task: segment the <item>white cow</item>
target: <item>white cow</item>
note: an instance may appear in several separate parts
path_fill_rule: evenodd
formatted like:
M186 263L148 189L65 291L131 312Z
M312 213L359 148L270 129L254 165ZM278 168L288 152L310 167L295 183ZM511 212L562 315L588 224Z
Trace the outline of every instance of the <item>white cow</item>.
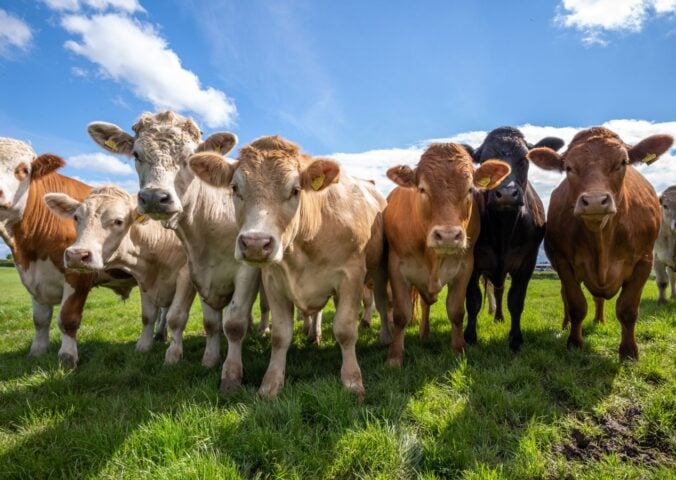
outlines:
M77 239L64 253L66 268L88 271L98 271L115 268L131 273L140 286L143 311L143 332L137 343L137 351L149 351L153 343L153 323L162 308L168 309L167 320L172 332L172 342L166 351L165 363L174 364L181 358L183 349L182 336L196 292L190 278L186 255L180 241L173 231L165 229L158 223L137 212L136 200L120 188L111 185L96 188L81 202L63 193L46 194L44 199L49 208L60 217L77 220Z
M676 300L676 184L666 189L660 197L660 202L662 213L662 221L660 231L654 247L654 265L656 276L656 280L659 291L659 296L658 303L662 304L667 303L666 293L667 285L670 282L671 292L671 298Z

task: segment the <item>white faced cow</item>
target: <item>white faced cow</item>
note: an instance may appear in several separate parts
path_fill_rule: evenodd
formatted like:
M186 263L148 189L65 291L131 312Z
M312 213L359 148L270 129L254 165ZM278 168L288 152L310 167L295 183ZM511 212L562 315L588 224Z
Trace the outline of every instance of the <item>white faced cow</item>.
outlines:
M188 159L194 152L213 151L225 154L233 148L237 139L232 133L216 133L201 142L201 132L192 120L169 111L156 114L143 114L133 128L133 136L112 124L100 122L90 124L88 130L93 139L107 151L134 157L140 185L138 196L138 211L162 222L165 227L175 229L186 251L192 279L201 297L207 345L201 364L209 367L215 366L220 358L221 311L227 304L226 319L234 317L235 323L250 322L252 306L260 283L260 270L238 263L234 257L238 230L231 196L210 186L196 178L188 166Z
M293 304L307 314L319 312L331 296L335 298L336 312L333 322L334 335L341 347L343 359L341 378L346 388L361 398L364 394L361 373L356 357L357 321L363 286L368 278L373 278L377 306L382 319L387 319L386 274L382 217L385 201L372 184L358 181L341 171L340 166L334 161L311 157L300 152L299 147L277 136L261 138L241 149L236 166L229 164L220 155L201 153L190 158L191 167L199 177L215 186L223 187L222 193L227 199L234 193L238 230L235 257L249 264L262 268L263 281L273 315L271 360L259 391L260 396L269 397L277 395L284 385L286 356L293 334ZM236 386L240 384L242 373L240 345L246 329L246 322L232 318L225 321L230 351L223 370L222 387Z
M659 199L662 211L662 222L654 250L654 265L659 293L658 303L662 304L667 303L666 292L667 286L670 282L671 292L671 298L676 300L676 184L666 189L662 194Z
M76 220L77 240L64 251L66 268L95 272L113 268L128 272L136 279L140 287L144 325L141 337L137 344L137 351L148 351L153 345L153 323L162 308L168 308L167 321L172 330L173 338L165 356L165 363L176 363L182 356L182 336L196 292L190 278L185 251L174 232L138 213L135 199L122 189L111 185L94 189L82 202L62 193L47 194L44 199L50 209L60 217Z

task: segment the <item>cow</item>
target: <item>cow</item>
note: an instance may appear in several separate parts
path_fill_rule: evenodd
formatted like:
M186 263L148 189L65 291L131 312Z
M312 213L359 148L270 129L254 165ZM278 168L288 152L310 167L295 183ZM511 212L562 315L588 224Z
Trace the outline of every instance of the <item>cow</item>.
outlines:
M191 168L203 180L234 194L238 231L235 255L239 260L262 269L262 277L274 320L271 333L272 351L269 365L259 390L261 397L275 397L284 386L286 356L293 334L293 309L295 304L305 315L320 312L330 298L334 297L336 308L333 324L334 335L342 350L341 378L344 386L359 398L363 398L365 392L355 350L359 307L365 282L372 278L377 309L382 318L387 318L388 301L382 225L382 211L386 202L371 183L352 179L334 160L312 157L303 153L297 145L278 136L260 137L241 149L236 164L229 164L219 155L204 153L195 154L190 161ZM241 357L228 356L223 370L229 374L222 379L221 388L239 387L242 373ZM226 324L229 346L239 353L246 324L230 318Z
M662 194L659 199L662 211L662 222L661 226L654 250L654 265L657 285L659 292L658 304L663 304L667 303L666 292L667 284L670 283L671 293L671 299L676 299L676 184L666 189Z
M162 308L167 309L167 321L172 330L172 341L165 354L165 364L175 364L182 356L183 348L182 337L196 292L190 277L186 255L180 241L173 231L165 229L157 222L153 222L137 211L136 200L125 191L113 185L107 185L93 189L83 201L79 201L63 193L52 193L45 195L44 199L50 210L61 217L76 220L77 240L64 251L66 267L70 269L96 272L111 269L120 269L132 275L140 286L144 328L136 347L138 351L149 351L153 344L153 323Z
M258 269L237 262L234 257L237 231L232 195L223 193L197 178L188 167L188 159L195 152L216 151L226 154L235 146L237 139L234 134L227 132L214 133L202 142L200 130L194 121L170 111L155 114L144 113L133 126L134 136L129 134L116 125L104 122L93 122L88 127L88 132L94 141L109 152L133 157L139 178L138 211L162 222L163 227L175 230L187 254L191 277L201 299L207 343L201 364L210 369L220 362L220 330L232 317L237 325L242 321L251 322L252 309L260 282L260 273ZM241 354L234 351L241 344L233 343L228 350L228 357ZM221 323L222 310L227 306L225 318Z
M384 214L385 232L389 247L388 270L392 293L394 330L393 339L388 352L387 364L394 367L402 365L404 349L404 329L411 319L412 311L411 293L413 286L428 305L434 303L443 287L448 286L446 305L447 313L452 326L452 349L461 353L466 346L462 331L466 290L473 268L473 250L480 231L480 213L474 193L475 189L494 189L510 173L509 164L494 160L486 161L475 171L472 165L472 157L464 146L451 143L431 144L422 155L416 169L401 165L390 168L386 175L398 186L390 193Z
M63 260L64 251L76 238L74 221L54 217L43 201L44 194L61 191L81 201L91 191L91 187L74 179L61 175L55 171L65 165L64 160L56 155L44 154L37 156L29 145L16 139L0 138L0 221L4 224L3 235L12 252L21 281L31 295L35 335L30 348L30 357L38 357L46 353L49 343L49 332L54 306L59 305L58 321L62 342L57 356L65 368L75 368L79 361L76 336L81 322L84 304L91 289L98 285L108 286L123 299L127 299L135 283L133 277L118 271L98 273L82 273L66 270Z
M551 195L545 239L545 250L560 278L565 314L570 320L571 327L567 342L569 347L583 348L581 325L587 311L587 303L580 284L585 285L592 295L601 299L610 299L620 292L616 304L616 314L623 330L619 351L620 359L638 359L639 351L634 334L642 291L652 269L653 249L661 223L660 205L654 189L634 166L642 163L651 164L672 147L673 137L666 135L649 136L633 146L628 145L614 132L604 127L594 127L577 132L564 154L559 154L546 146L529 150L528 158L539 167L548 170L565 172L565 178Z
M474 269L467 288L466 304L468 320L464 334L465 342L473 344L477 342L477 317L482 305L482 296L479 283L482 275L494 285L496 301L496 321L503 321L502 302L504 284L508 274L512 278L508 296L508 304L511 320L508 344L512 351L518 351L523 343L520 323L528 285L536 264L539 248L545 234L545 215L543 203L528 179L529 160L525 157L530 148L547 147L558 150L564 145L563 139L548 137L541 140L534 146L528 143L520 130L510 127L500 127L489 132L482 144L474 151L473 160L479 165L491 159L500 160L510 165L511 172L497 189L474 192L481 221L480 233L474 248Z

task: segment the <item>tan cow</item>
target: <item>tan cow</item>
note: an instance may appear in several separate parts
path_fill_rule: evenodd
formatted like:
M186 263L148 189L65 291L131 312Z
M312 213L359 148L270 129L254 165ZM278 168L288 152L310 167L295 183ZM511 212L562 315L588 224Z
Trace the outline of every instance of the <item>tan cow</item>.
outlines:
M11 250L22 282L31 295L35 336L30 349L30 355L35 357L45 354L49 344L49 331L54 305L60 305L58 323L62 339L59 358L65 367L75 368L79 360L76 337L81 321L84 304L91 288L97 285L105 284L123 298L127 298L135 283L131 276L122 273L116 281L109 273L88 274L66 271L63 262L64 251L76 238L74 221L54 217L43 201L43 195L52 192L61 192L81 200L90 192L91 187L71 178L55 173L66 164L60 157L48 154L37 156L30 146L18 140L0 137L0 220L3 224L3 237Z
M134 137L115 125L102 122L91 123L87 129L92 138L107 151L134 157L139 180L138 210L161 222L166 227L175 230L187 253L191 277L200 295L204 317L204 326L207 336L207 345L201 363L208 368L220 362L220 340L222 310L227 306L225 317L236 317L238 321L250 321L252 308L260 281L260 273L257 269L241 264L234 259L235 243L238 229L236 225L232 198L196 178L187 165L188 159L195 151L217 151L225 154L234 147L237 140L234 134L226 132L212 134L202 142L200 130L193 120L168 111L155 114L144 113L133 127Z
M82 202L62 193L46 194L45 201L52 211L63 218L75 219L77 226L77 240L65 250L65 263L68 268L87 271L98 271L114 268L129 272L137 281L141 291L144 329L137 345L138 351L149 351L153 343L153 323L162 308L168 308L167 321L172 331L172 342L165 353L165 364L175 364L182 356L183 348L182 337L196 291L190 278L186 255L180 241L173 231L163 228L160 224L137 212L135 199L122 189L110 185L94 189Z
M277 395L283 387L287 353L293 334L293 304L306 314L318 313L333 295L337 304L332 330L342 350L343 362L341 376L344 386L359 397L364 395L361 373L356 357L357 321L364 283L369 278L374 278L374 293L381 318L387 318L386 274L383 261L383 240L381 214L386 202L371 183L355 180L340 169L339 165L331 160L311 157L302 153L298 146L278 136L260 138L242 149L235 165L227 164L221 156L209 153L197 154L190 159L190 166L199 177L215 186L228 188L235 197L235 208L239 230L235 255L237 259L262 268L263 281L273 315L271 360L259 391L260 396L269 397ZM240 384L242 375L240 347L246 328L246 323L229 321L225 325L230 351L238 352L237 356L227 355L221 386L227 389Z
M662 304L667 303L666 292L667 284L670 283L671 291L671 299L676 299L676 184L666 189L659 198L662 210L662 222L661 226L654 250L654 265L656 276L656 280L659 291L658 303Z
M561 281L565 314L570 320L571 328L567 345L580 348L583 344L581 325L587 311L587 303L580 284L584 284L594 297L608 300L620 292L616 305L617 317L622 327L622 338L619 349L620 358L639 358L634 333L642 291L652 269L653 249L661 221L658 198L652 186L632 165L643 163L650 164L671 147L674 139L667 135L650 136L632 147L624 143L617 134L604 127L595 127L578 132L562 155L546 147L531 149L528 154L530 160L543 169L566 172L565 179L551 194L545 239L545 250Z
M473 247L479 233L480 219L473 193L475 189L493 189L511 172L507 163L492 160L486 161L475 171L472 165L472 158L463 146L450 143L429 145L415 169L405 166L391 167L386 175L399 186L390 193L384 214L385 232L389 247L388 271L392 290L394 333L387 360L389 366L399 366L403 363L404 343L404 329L411 319L412 310L411 297L412 286L417 289L425 303L433 304L444 285L448 286L446 305L448 316L452 326L452 348L460 353L465 346L462 329L466 288L473 268Z

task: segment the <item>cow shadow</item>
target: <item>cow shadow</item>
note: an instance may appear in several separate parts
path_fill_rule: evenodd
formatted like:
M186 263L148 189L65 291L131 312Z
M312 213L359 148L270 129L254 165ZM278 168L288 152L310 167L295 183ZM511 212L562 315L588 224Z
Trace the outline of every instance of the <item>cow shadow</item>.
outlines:
M550 424L571 411L589 411L609 393L620 365L615 357L598 353L593 347L581 352L568 352L557 328L531 330L525 325L523 350L515 355L508 351L506 337L490 337L469 348L465 357L452 354L447 320L433 315L431 341L420 341L415 326L407 330L405 362L399 370L384 366L387 349L378 345L377 330L361 331L357 350L367 394L362 404L342 389L339 378L341 355L331 333L332 313L326 313L322 346L308 345L297 327L294 342L287 357L286 388L276 401L259 400L255 393L268 365L270 340L249 333L243 348L244 378L242 391L223 398L217 391L221 368L204 369L199 363L205 340L199 336L186 336L183 359L178 365L163 367L164 346L156 345L149 354L135 353L133 341L112 344L99 341L85 341L80 344L81 364L77 372L63 372L53 356L32 367L23 349L0 356L0 362L7 360L45 371L39 380L8 382L9 387L0 391L0 431L23 432L23 437L0 454L0 470L11 476L37 478L58 474L70 477L91 477L106 470L130 436L143 438L144 429L164 417L179 418L185 410L197 409L215 416L236 409L238 420L211 427L210 443L243 477L280 475L280 468L292 471L302 454L304 465L320 477L344 438L373 424L396 426L413 423L432 433L439 445L434 449L420 441L413 469L445 476L456 474L478 461L492 465L511 461L518 452L521 440L530 435L529 424L534 417ZM436 403L430 399L440 391L452 392L443 422L431 426L419 406ZM148 456L159 464L173 460L158 458L150 446ZM307 458L307 452L316 452L319 443L324 454ZM345 477L353 472L354 465L343 465ZM31 429L38 420L49 424ZM495 418L504 429L494 429ZM150 435L148 442L162 442ZM291 447L289 438L299 443Z

